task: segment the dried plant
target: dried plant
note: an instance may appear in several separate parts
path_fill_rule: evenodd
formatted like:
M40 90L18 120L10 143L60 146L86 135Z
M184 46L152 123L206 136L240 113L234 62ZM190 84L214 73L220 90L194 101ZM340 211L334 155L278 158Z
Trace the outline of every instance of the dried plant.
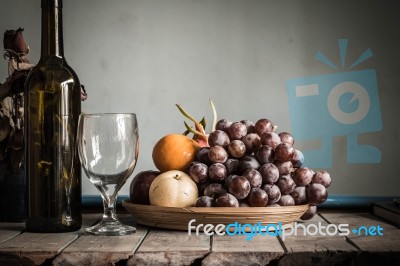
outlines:
M4 34L4 58L8 60L8 77L4 83L0 85L0 163L6 160L10 160L12 168L15 172L20 168L24 155L24 128L23 130L24 122L23 110L24 104L24 98L23 93L25 80L30 70L34 65L30 64L28 56L29 51L29 47L25 41L23 35L23 29L20 28L16 30L7 30Z

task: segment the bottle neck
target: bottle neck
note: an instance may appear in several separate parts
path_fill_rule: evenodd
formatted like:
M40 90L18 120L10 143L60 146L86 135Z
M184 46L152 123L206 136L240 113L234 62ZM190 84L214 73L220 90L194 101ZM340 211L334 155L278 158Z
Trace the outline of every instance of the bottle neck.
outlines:
M42 8L42 28L41 51L41 60L54 56L64 58L63 41L62 14L62 10L61 6L53 5L49 5Z

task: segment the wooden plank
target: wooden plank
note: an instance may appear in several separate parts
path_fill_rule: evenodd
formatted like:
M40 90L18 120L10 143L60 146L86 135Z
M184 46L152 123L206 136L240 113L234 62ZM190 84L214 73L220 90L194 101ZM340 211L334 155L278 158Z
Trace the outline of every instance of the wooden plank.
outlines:
M23 231L25 227L24 223L0 223L0 243L4 242L18 235Z
M380 252L400 252L400 230L397 228L374 216L370 214L366 213L327 213L321 215L331 223L336 224L349 224L350 233L347 237L356 245L358 246L361 251ZM361 230L359 236L358 232L354 233L351 231L354 229L359 229L361 225L362 226L366 226L368 228L372 226L378 226L382 227L382 236L380 235L373 236L369 235L365 235L365 231Z
M0 243L0 265L38 265L43 263L48 259L52 259L71 243L78 238L81 233L83 232L84 228L92 224L98 219L97 215L83 215L83 224L82 229L76 232L60 233L35 233L25 232L7 240L7 241ZM23 223L18 225L14 225L18 228L24 227Z
M210 250L210 238L202 234L198 236L194 235L189 236L187 231L161 230L157 229L151 229L151 230L146 237L135 254L128 260L127 264L128 266L139 265L189 265L196 261L201 260Z
M368 213L327 213L321 215L331 223L336 224L349 224L350 234L346 237L357 246L360 251L357 257L352 260L352 265L400 265L400 231L399 229ZM379 226L382 228L382 235L366 235L363 230L360 235L357 231L362 226L368 227ZM353 228L357 230L352 232Z
M135 234L124 236L101 236L83 235L65 249L62 253L57 256L53 262L53 266L70 265L113 265L122 260L127 260L132 256L143 239L146 236L148 229L139 225L135 225L131 216L120 219L123 223L135 226L137 230Z
M25 228L25 224L23 223L0 223L0 243L6 242L7 241L21 234L22 232ZM20 260L19 256L10 254L2 253L0 250L0 265L5 265L9 266L20 265L22 264Z
M289 234L294 233L292 235L281 238L287 252L283 258L279 261L278 265L311 265L315 264L322 265L340 265L348 263L353 258L356 256L358 251L356 247L347 242L345 237L337 234L331 236L326 234L325 236L318 234L312 236L307 234L302 226L298 226L296 230L287 229L285 233ZM315 232L314 225L327 227L328 223L318 215L316 215L310 220L304 221L298 221L297 225L304 225L306 229L311 223L313 226L309 228L311 233ZM335 230L329 230L333 234Z
M247 236L243 235L236 235L232 236L226 235L221 236L215 235L212 238L212 252L202 261L202 265L267 265L273 260L280 258L284 254L284 250L276 236L263 235L256 235L246 240Z
M26 259L30 261L36 265L42 264L47 259L53 258L78 237L79 233L78 232L66 233L50 233L46 234L32 233L26 232L0 244L0 253L4 256L9 255L22 260Z
M379 202L381 203L377 203L373 204L373 207L372 214L382 219L395 226L400 227L400 207L395 205L393 202Z

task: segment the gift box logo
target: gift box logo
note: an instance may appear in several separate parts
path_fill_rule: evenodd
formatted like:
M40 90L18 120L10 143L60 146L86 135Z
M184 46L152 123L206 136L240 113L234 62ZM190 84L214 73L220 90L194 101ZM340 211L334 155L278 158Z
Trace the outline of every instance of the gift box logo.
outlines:
M379 163L381 159L381 152L377 147L358 143L358 135L364 133L382 131L382 123L377 83L376 72L373 68L366 70L350 71L323 75L290 79L286 82L289 104L289 108L292 131L297 140L320 140L320 149L312 150L303 150L307 166L318 168L327 168L332 167L333 158L332 138L338 136L347 136L347 163ZM343 38L338 40L342 69L347 68L345 62L348 40ZM348 69L350 70L373 55L371 50L367 49ZM316 59L334 69L338 68L322 52L317 52Z

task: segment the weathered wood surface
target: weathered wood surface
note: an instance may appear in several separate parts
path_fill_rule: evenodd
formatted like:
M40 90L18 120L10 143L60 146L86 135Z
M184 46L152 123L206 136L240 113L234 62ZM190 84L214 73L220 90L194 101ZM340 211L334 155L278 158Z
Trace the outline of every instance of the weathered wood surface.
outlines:
M317 234L315 235L306 235L307 227L311 224L326 227L330 224L318 215L315 215L312 220L297 223L297 230L286 229L286 234L289 236L281 236L286 252L285 256L279 261L279 265L339 265L348 263L352 257L356 255L358 250L356 247L347 242L345 236L340 236L336 234L331 236L325 236ZM312 226L308 231L312 233L316 232ZM333 235L334 230L330 230Z
M331 223L336 224L349 224L350 233L346 238L359 249L359 253L357 257L353 259L353 265L400 265L400 229L368 213L327 213L321 215ZM378 228L378 226L383 230L379 230L383 235L379 235L378 230L368 231L368 232L363 228Z
M46 234L25 232L21 233L24 228L22 224L15 225L14 229L10 229L9 224L6 230L0 230L3 231L15 231L14 237L12 237L7 241L0 243L0 265L38 265L43 264L46 260L50 260L52 259L80 236L85 228L97 220L93 215L84 215L83 227L79 232L63 233L52 233Z
M63 252L57 256L53 262L53 265L61 266L64 265L112 265L120 261L128 260L132 256L147 233L148 229L139 225L135 226L137 230L135 234L124 236L117 236L111 237L99 236L83 235L63 250ZM130 217L124 217L122 216L120 220L126 224L133 225L133 219Z
M24 224L22 223L0 223L0 243L4 242L20 234L21 234L24 229Z
M150 231L137 251L128 261L127 265L189 265L202 259L205 255L209 253L210 247L210 238L204 235L194 236L195 235L189 236L187 231L180 231L166 230L152 229Z
M59 253L67 246L71 243L78 238L78 233L74 232L75 233L52 233L48 234L28 233L24 233L17 236L7 241L0 244L0 256L10 255L10 259L16 263L18 263L18 260L23 261L31 261L34 265L39 265L45 262L45 260L55 257Z
M348 238L357 245L360 249L362 251L381 252L400 251L400 230L397 228L370 214L364 213L346 213L342 214L334 213L321 214L321 215L333 224L349 224L350 233ZM375 236L371 235L365 235L366 233L364 228L359 228L364 225L367 228L380 226L382 229L381 231L383 235L379 235L377 231ZM360 229L359 232L352 232L353 229Z
M252 237L249 233L248 235L240 235L230 236L226 235L222 236L216 236L212 238L211 253L202 261L202 265L267 265L273 260L280 258L284 254L284 250L277 237L265 235L266 236L256 235Z
M84 235L82 230L101 218L100 214L84 215L84 227L79 232L59 234L37 234L24 232L24 224L0 224L0 265L58 265L169 265L266 265L270 263L276 265L400 265L400 229L386 223L367 213L324 213L316 216L311 220L300 224L307 226L311 224L325 226L343 224L349 224L349 230L363 226L369 227L380 225L383 229L383 236L359 235L351 232L345 236L334 235L330 236L306 236L300 225L295 235L285 237L281 236L257 235L250 240L245 239L249 236L244 235L228 236L207 236L203 234L197 235L193 233L189 236L187 231L182 231L155 229L137 225L137 233L129 236L113 237L100 237ZM123 222L130 224L134 224L132 217L128 215L122 215Z

